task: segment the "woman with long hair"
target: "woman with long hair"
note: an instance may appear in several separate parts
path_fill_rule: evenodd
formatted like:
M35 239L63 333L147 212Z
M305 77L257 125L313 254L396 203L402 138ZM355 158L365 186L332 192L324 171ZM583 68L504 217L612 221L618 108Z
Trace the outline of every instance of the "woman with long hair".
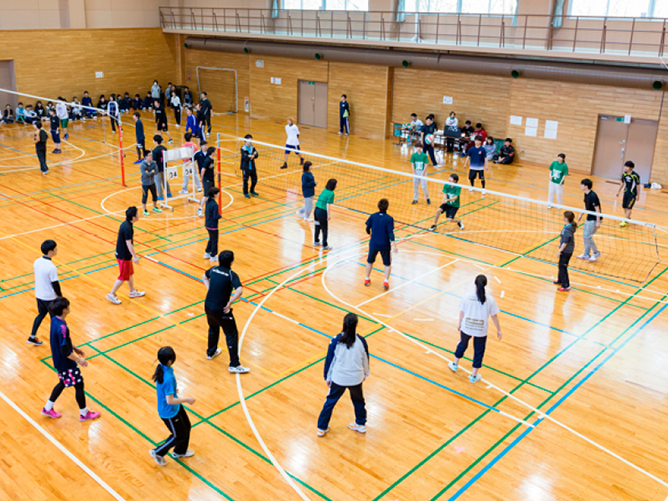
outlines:
M362 383L369 375L369 359L368 346L364 338L356 333L358 318L355 313L349 313L344 317L343 326L343 331L331 340L325 362L324 375L329 391L324 405L319 417L317 436L322 437L330 430L329 425L333 409L347 388L349 390L355 411L355 421L347 426L352 430L361 433L366 433L366 423L367 417L362 387Z
M480 274L474 280L476 290L462 298L459 305L460 312L459 321L460 341L456 349L454 361L449 363L449 367L453 372L457 371L459 363L468 347L470 339L474 338L474 348L473 369L469 377L470 383L476 383L482 378L478 372L482 365L486 346L488 327L488 317L491 316L497 330L497 339L502 340L501 328L498 317L499 309L493 297L487 295L485 288L487 284L487 276Z
M310 217L313 206L313 201L315 193L315 188L317 184L311 171L312 162L306 161L303 165L303 173L301 178L302 186L302 192L304 199L304 206L297 211L298 217L303 218L304 221L311 221Z
M573 211L565 211L563 214L563 220L565 224L560 235L560 245L558 251L558 278L554 283L560 286L558 290L562 292L566 292L570 291L570 284L568 270L568 265L574 251L574 234L577 228L577 221L576 223Z
M150 450L150 454L158 465L164 466L166 462L164 457L173 447L172 457L176 459L194 456L194 451L188 449L190 437L191 425L187 414L182 404L187 404L191 405L195 403L195 398L179 398L177 394L177 387L173 369L176 358L174 350L169 346L164 346L158 352L158 359L159 363L152 378L156 382L158 406L158 413L170 432L170 436L158 447Z

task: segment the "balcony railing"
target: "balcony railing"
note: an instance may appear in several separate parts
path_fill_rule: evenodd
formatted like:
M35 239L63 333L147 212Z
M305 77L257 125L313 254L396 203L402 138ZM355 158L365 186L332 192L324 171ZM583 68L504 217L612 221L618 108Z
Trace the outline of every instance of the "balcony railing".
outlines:
M324 41L346 41L352 43L379 43L385 45L414 43L442 46L515 49L628 56L662 57L667 47L668 18L605 18L574 16L464 14L402 13L399 18L396 12L384 11L361 12L357 11L270 10L238 8L198 8L160 7L160 19L163 30L186 32L215 33L241 37L300 38Z

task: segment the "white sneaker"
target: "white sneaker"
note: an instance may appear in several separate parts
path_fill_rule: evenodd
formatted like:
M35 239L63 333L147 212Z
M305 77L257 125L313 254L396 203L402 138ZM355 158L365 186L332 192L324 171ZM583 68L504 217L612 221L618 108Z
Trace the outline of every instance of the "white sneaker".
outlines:
M229 367L229 372L233 373L244 374L249 373L251 369L238 365L240 366L233 367Z
M217 263L218 261L218 257L216 256L210 256L209 260L213 263Z
M207 355L207 359L210 360L211 360L222 353L222 349L221 348L217 348L216 352L212 355Z
M451 371L456 372L458 369L458 365L453 362L449 362L448 366Z
M460 221L459 225L458 225L460 230L464 230L465 226L463 222Z
M197 187L197 192L202 192L203 190L203 188L199 187L198 189Z
M205 252L204 255L204 259L208 259L212 257L211 256L208 252Z
M109 292L106 296L107 299L114 304L119 305L117 304L121 304L121 300L116 296L110 293Z
M580 259L588 261L590 260L590 257L584 254L577 256L577 259Z
M364 425L359 425L355 423L350 423L348 426L348 428L354 431L356 431L363 434L366 433L366 426Z
M157 455L155 449L151 449L150 452L151 457L155 460L158 465L162 466L166 465L166 461L164 457Z
M295 213L298 217L302 217L303 212L302 212L301 208L300 210L296 211L296 213Z
M602 255L599 253L594 253L589 259L590 262L594 262L598 260L598 258Z
M328 251L333 249L333 247L329 245L325 246L324 245L322 249Z
M182 194L186 194L189 192L186 190L181 190L177 193Z
M472 375L469 376L469 380L472 384L477 382L481 380L481 376L479 373L474 376Z
M174 452L171 453L171 455L174 459L185 458L191 457L194 456L194 451L190 450L187 450L186 453L182 454L178 454Z
M202 210L200 207L197 212L197 215L200 217L204 216L203 215Z
M315 220L311 217L307 218L306 217L303 219L307 222L312 222Z
M328 428L324 430L320 429L317 430L317 436L319 437L323 437L329 430L330 432L330 427L328 427Z
M314 244L312 244L316 247L321 246L323 245L319 242L314 242Z
M140 291L135 289L135 290L130 292L129 295L130 298L137 298L145 296L146 293L144 291Z

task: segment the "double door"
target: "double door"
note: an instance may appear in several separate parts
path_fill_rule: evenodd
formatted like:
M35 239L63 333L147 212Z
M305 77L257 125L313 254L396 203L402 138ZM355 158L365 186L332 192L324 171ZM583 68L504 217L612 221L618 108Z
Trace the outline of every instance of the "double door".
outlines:
M327 128L327 83L299 80L298 97L299 102L298 113L298 121L299 125L308 125L323 128Z
M644 185L650 181L651 170L658 127L658 121L639 119L631 119L631 123L625 123L623 117L600 115L599 120L593 170L594 175L610 178L620 178L623 171L623 164L629 160L635 162L635 169Z

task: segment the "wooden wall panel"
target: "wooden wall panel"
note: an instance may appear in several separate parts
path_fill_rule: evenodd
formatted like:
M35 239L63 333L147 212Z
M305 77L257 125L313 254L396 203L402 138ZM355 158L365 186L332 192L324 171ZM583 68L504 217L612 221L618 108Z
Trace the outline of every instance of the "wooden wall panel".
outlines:
M513 137L519 157L525 161L548 165L558 153L563 152L567 154L567 162L572 169L590 173L592 168L599 114L620 116L631 114L634 118L657 120L662 96L661 92L603 86L575 84L524 79L520 79L512 81L510 114L523 116L523 126L508 125L509 136ZM545 120L558 120L558 140L553 140L544 138ZM539 118L538 137L524 136L526 117ZM655 166L660 158L655 157Z
M80 98L87 89L96 102L99 95L122 92L139 93L143 98L155 78L164 88L168 81L174 81L177 73L175 35L165 34L158 28L137 29L81 30L25 31L0 31L1 59L14 59L17 88L19 92L56 98L60 96L70 99L75 95ZM94 76L97 71L104 72L104 78L98 79ZM31 102L28 98L22 101Z
M251 114L253 118L284 120L291 116L297 123L298 109L298 80L304 80L328 83L328 63L323 61L309 60L299 60L290 58L272 57L262 57L250 55L250 72ZM258 59L264 60L264 68L258 68L255 64ZM281 79L281 84L277 85L270 82L272 77ZM328 95L332 92L328 88Z
M415 112L423 122L427 114L434 113L437 124L441 129L450 111L454 110L462 127L466 119L472 120L474 126L477 121L482 122L488 133L495 137L502 137L506 135L509 112L511 78L506 78L432 71L395 68L394 75L392 117L393 122L406 123L410 122L410 113ZM453 105L443 105L443 96L453 96Z
M341 94L346 94L350 104L351 112L350 127L354 134L370 138L385 138L387 133L386 129L387 119L389 113L388 100L388 81L389 67L329 62L328 109L328 131L339 132L339 104Z

